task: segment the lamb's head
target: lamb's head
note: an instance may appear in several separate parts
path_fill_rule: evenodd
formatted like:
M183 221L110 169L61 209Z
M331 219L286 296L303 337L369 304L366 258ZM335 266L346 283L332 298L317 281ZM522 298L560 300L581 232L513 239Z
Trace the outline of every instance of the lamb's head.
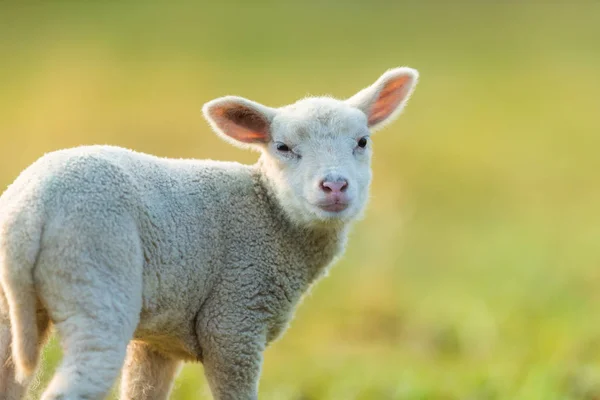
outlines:
M339 100L327 97L306 98L293 104L279 108L271 108L246 99L234 96L227 96L208 102L203 109L205 116L214 130L226 140L236 145L256 149L262 152L260 163L263 173L271 184L282 207L293 221L302 224L345 223L359 216L367 203L371 174L371 134L393 120L399 114L415 87L418 77L417 71L409 68L396 68L386 72L372 85L362 90L347 100Z

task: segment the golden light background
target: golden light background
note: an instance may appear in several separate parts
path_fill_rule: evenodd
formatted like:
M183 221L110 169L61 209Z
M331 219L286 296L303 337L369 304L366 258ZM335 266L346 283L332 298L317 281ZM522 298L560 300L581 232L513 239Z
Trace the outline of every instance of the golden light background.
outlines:
M404 113L396 123L373 136L375 150L373 196L365 219L355 226L345 257L304 301L288 333L267 352L261 384L261 399L482 399L565 400L600 399L600 4L595 2L389 1L330 1L195 2L0 2L0 187L4 188L27 166L47 151L85 144L113 144L163 156L206 158L252 162L258 157L218 140L201 116L201 105L216 97L233 94L278 107L310 94L346 97L375 80L387 68L404 65L419 69L422 80ZM209 398L201 365L189 365L179 377L172 398L176 400ZM55 341L46 353L44 367L34 399L60 358Z

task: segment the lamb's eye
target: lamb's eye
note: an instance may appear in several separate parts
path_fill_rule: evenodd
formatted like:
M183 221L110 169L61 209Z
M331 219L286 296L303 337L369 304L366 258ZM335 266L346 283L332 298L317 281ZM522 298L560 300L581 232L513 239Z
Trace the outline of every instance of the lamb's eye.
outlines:
M359 139L357 145L358 143L358 147L363 148L365 148L366 147L368 142L367 137L363 137Z
M282 143L277 143L276 145L276 149L280 152L287 153L285 152L290 152L290 149L286 144Z

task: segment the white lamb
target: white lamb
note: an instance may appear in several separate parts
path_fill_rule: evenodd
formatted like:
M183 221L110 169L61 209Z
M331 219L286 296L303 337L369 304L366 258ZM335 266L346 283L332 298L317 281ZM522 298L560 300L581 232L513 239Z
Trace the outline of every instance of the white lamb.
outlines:
M201 361L214 399L257 399L263 350L284 331L301 296L343 252L350 223L360 215L367 202L371 175L371 147L369 134L397 117L414 89L419 74L411 68L395 68L384 73L375 83L345 101L325 97L307 98L282 108L272 108L232 95L214 100L203 106L204 115L214 130L230 143L262 152L256 165L209 161L166 159L109 146L78 147L46 154L24 171L0 198L0 400L23 399L50 326L55 326L65 356L42 399L47 400L88 400L105 398L123 368L121 399L166 399L182 361Z

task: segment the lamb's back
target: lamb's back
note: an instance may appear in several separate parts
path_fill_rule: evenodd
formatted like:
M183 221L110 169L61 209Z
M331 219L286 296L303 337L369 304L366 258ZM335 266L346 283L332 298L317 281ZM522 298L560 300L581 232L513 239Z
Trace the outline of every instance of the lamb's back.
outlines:
M194 337L194 317L226 262L228 246L225 242L233 219L247 218L248 207L258 207L253 200L253 184L251 167L236 163L162 158L111 146L86 146L48 153L24 170L0 199L0 214L36 213L43 216L44 236L41 247L55 245L67 230L77 230L77 235L100 234L94 227L102 225L108 217L118 222L119 218L133 219L136 223L144 257L141 274L143 278L143 301L140 324L136 333L137 337L160 342L166 337L171 337L167 351L176 352L179 346L183 352L194 353L193 342L187 339ZM173 337L182 338L181 344L172 341Z

